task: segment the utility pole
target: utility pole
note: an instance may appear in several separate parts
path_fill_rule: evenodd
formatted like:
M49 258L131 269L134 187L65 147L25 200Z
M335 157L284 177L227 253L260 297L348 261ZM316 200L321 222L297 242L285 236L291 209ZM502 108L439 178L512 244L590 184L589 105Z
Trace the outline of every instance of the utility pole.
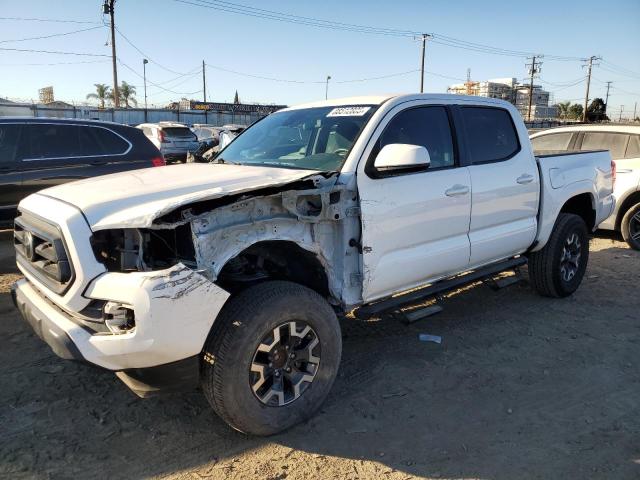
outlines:
M624 110L624 105L621 105L620 107L619 122L621 122L622 118L623 108Z
M637 109L637 100L634 105L634 112L633 116L632 121L635 122Z
M326 80L325 96L325 100L328 99L328 91L329 81L331 78L331 76L329 75L327 75Z
M205 66L205 62L203 59L202 64L202 70L203 90L203 99L206 104L207 99L206 98L206 81Z
M543 64L539 61L540 55L533 55L531 64L526 64L530 69L529 71L530 75L529 98L528 110L527 121L531 121L531 114L533 101L534 79L535 75L540 72L540 66ZM538 62L535 61L538 60Z
M422 46L421 55L421 68L420 89L420 93L424 93L424 81L425 65L426 43L427 39L432 36L428 34L422 34L421 37Z
M591 75L593 63L594 60L600 60L600 57L592 56L585 60L588 64L586 65L588 69L586 87L585 101L584 105L583 116L583 122L587 123L587 118L588 118L587 114L589 95Z
M607 81L607 87L605 103L605 115L606 115L608 104L609 92L612 81Z
M114 104L115 108L119 108L120 104L119 99L119 94L117 74L117 60L116 53L115 32L114 9L115 0L105 0L103 7L103 13L111 15L110 16L111 44L112 50L113 83L113 88Z

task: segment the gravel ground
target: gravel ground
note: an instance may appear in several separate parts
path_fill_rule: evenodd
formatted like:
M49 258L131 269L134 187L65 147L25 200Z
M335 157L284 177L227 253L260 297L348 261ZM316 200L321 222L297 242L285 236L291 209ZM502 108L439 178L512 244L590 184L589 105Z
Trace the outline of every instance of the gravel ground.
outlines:
M600 238L592 240L590 264L583 285L573 297L561 300L541 298L532 292L526 281L496 292L481 284L444 300L444 312L408 327L391 318L365 323L344 321L343 361L339 377L324 408L308 422L272 438L250 438L231 430L217 418L199 392L139 400L110 373L58 359L25 325L11 304L8 288L15 278L9 232L0 235L0 478L102 478L241 479L414 478L548 479L553 478L640 479L640 254L618 241ZM442 344L419 342L418 333L442 335Z

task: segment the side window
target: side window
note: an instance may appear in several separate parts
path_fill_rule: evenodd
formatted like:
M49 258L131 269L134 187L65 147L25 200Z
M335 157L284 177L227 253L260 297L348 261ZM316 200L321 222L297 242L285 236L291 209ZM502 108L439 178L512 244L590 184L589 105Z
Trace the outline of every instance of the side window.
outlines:
M624 157L626 144L628 136L626 134L602 132L586 132L584 135L581 147L581 151L600 150L609 150L611 154L612 159L620 159Z
M572 132L566 132L564 133L547 134L535 138L531 140L534 151L538 152L551 151L566 151L569 147L573 134Z
M101 155L123 155L129 148L129 143L108 129L96 127L90 127L91 132L92 132L101 148Z
M499 108L483 107L462 107L460 111L464 122L469 156L472 164L480 164L508 159L520 150L520 146L517 133L510 114L507 110Z
M631 135L629 141L626 152L625 158L640 158L640 135Z
M17 124L0 124L0 168L5 167L11 167L15 165L16 161L16 154L21 126Z
M38 159L61 158L79 156L83 156L79 135L80 127L74 125L54 124L28 124L26 129L29 133L29 146L24 155L24 159Z
M451 129L447 112L444 106L426 106L405 110L396 115L389 123L382 134L374 151L375 156L385 146L391 144L406 144L422 146L428 150L431 162L430 169L453 167L455 163L454 148Z

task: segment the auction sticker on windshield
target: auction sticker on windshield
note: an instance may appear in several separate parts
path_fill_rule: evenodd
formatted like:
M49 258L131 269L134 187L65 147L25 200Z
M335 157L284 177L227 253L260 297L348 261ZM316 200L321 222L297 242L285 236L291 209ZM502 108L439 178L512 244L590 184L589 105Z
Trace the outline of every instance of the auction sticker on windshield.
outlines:
M353 106L349 107L341 107L335 108L328 113L326 117L356 116L362 116L368 112L372 108L369 106Z

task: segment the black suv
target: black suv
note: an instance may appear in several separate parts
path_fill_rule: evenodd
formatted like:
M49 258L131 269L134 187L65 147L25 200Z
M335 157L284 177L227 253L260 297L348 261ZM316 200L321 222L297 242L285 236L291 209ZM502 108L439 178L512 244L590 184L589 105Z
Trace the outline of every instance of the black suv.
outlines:
M165 165L165 161L159 151L139 129L109 122L43 118L6 118L0 118L0 224L6 224L14 219L18 202L30 194L47 187L74 180L128 170Z

